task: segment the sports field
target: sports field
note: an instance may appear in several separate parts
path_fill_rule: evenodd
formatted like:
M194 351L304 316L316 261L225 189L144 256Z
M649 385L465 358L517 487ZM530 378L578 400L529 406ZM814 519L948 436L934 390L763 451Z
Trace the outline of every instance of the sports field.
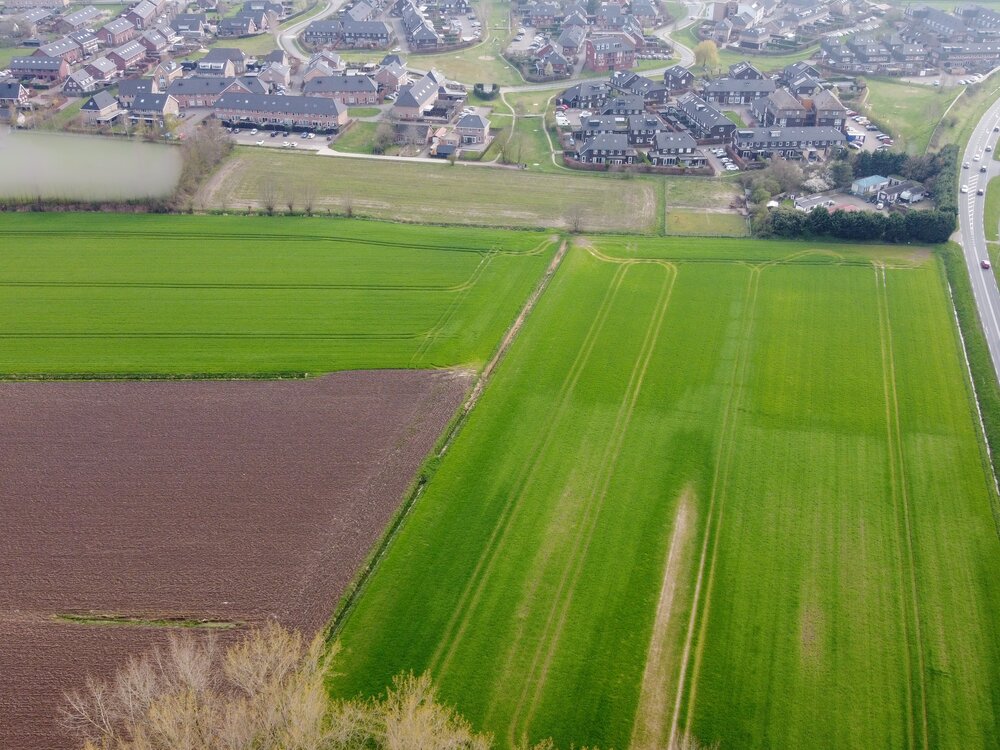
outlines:
M1000 733L1000 644L994 631L1000 610L1000 545L991 509L997 500L987 467L941 270L932 255L915 250L715 240L624 239L600 239L572 249L485 394L338 632L346 655L330 688L338 695L378 692L399 669L430 670L447 700L506 745L552 736L558 745L658 748L685 732L723 747L988 747Z
M319 373L345 369L478 366L488 358L555 253L556 239L543 233L405 226L337 219L25 214L4 217L0 230L0 374L161 375L262 375L284 373Z

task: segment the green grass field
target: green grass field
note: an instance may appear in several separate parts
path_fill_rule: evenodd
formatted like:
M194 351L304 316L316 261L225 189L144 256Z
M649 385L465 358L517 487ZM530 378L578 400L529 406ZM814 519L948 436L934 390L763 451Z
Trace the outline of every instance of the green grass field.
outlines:
M668 210L666 216L666 234L673 235L726 236L740 237L749 235L749 230L746 218L734 213L708 213L703 211L678 209L680 210Z
M489 357L554 254L554 239L541 233L432 228L333 219L9 214L0 219L0 375L47 374L261 374L283 372L321 373L345 368L479 366Z
M985 236L987 241L997 242L1000 238L1000 179L993 179L989 181L986 193L984 212L984 222Z
M564 227L576 206L580 207L585 230L649 233L663 225L657 186L653 180L639 179L625 180L589 173L563 171L559 174L544 174L488 167L322 157L306 154L283 154L271 149L238 149L236 154L209 182L197 199L199 205L228 209L260 206L261 189L269 182L299 197L308 190L315 191L317 208L338 212L349 201L356 216L445 224L465 224L511 227Z
M944 88L925 85L908 84L886 79L867 79L869 90L867 103L869 116L873 118L897 138L897 148L913 154L923 153L927 148L931 138L945 111L960 92L954 88Z
M374 122L353 122L347 130L340 135L331 143L331 147L339 152L372 154L376 134L379 124Z
M661 748L683 731L724 748L819 747L988 747L1000 733L1000 644L994 632L1000 608L1000 548L990 504L996 503L938 259L920 250L716 240L605 239L573 249L338 632L345 651L331 689L337 695L378 692L400 669L430 670L446 699L505 746L552 736L559 746Z
M748 60L763 72L772 72L777 71L792 63L810 58L819 50L818 44L806 48L798 52L779 55L756 55L744 51L740 52L728 49L719 49L719 56L720 66L724 69L732 64ZM669 34L670 37L690 48L694 49L700 41L696 35L694 30L696 23ZM698 66L695 73L700 74L702 70Z

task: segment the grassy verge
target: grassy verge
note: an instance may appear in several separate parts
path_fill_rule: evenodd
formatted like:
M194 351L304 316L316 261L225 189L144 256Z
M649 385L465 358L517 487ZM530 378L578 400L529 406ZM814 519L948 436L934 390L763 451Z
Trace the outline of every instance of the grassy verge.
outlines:
M339 136L330 144L333 149L348 153L355 153L372 154L375 136L379 124L375 122L354 122L346 132Z
M987 241L995 242L1000 240L1000 178L994 178L989 182L986 194L984 213L984 223L985 233Z
M746 127L746 124L742 117L737 112L733 111L724 111L724 115L732 122L739 127Z
M666 224L666 234L672 235L741 237L750 235L746 220L743 216L733 213L712 213L694 210L673 209L667 211Z
M381 109L374 107L351 107L348 111L349 117L354 118L376 117L381 113Z
M897 148L912 154L921 154L927 149L933 134L946 109L961 92L952 88L944 88L904 83L887 79L868 79L869 88L867 113L869 117L897 139Z
M119 615L69 614L64 613L52 616L55 621L83 625L113 627L176 628L221 630L239 627L240 623L229 621L194 618L173 617L159 618L149 618Z

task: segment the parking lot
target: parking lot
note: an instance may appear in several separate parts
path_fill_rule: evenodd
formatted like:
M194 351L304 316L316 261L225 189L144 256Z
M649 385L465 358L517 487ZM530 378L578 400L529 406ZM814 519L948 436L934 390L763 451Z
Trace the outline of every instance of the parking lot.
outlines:
M318 151L325 147L333 137L322 134L314 134L304 135L302 130L264 130L252 128L248 129L233 129L231 136L237 144L247 146L258 146L276 148L283 148Z

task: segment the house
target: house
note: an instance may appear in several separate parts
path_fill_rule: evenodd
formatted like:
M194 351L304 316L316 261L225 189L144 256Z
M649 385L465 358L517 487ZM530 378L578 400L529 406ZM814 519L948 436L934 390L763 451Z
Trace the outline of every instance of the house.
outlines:
M787 83L786 86L790 93L797 97L812 96L822 89L823 84L821 80L808 74L801 74Z
M245 75L237 78L236 80L240 87L248 93L260 95L268 95L274 93L271 89L270 85L262 81L259 76Z
M200 39L207 35L207 17L205 13L183 13L175 16L170 25L173 30L182 37L193 39Z
M654 166L698 168L707 166L707 158L697 147L697 143L689 133L660 131L656 133L649 152L649 157Z
M118 118L122 113L117 99L106 91L99 91L86 101L81 108L81 115L84 123L96 126L107 124Z
M860 197L869 197L877 195L878 192L889 186L889 179L883 176L876 175L865 177L854 180L850 189L851 194Z
M151 76L156 82L159 91L165 91L169 85L183 76L183 67L178 63L172 60L159 63L153 70Z
M222 95L229 92L248 93L246 89L234 78L211 76L194 76L174 80L163 90L175 99L180 110L195 107L212 107Z
M259 72L257 77L269 90L273 89L286 87L290 85L291 77L291 70L287 64L275 62L269 62L264 65Z
M657 133L665 130L665 123L658 115L650 113L628 115L626 119L627 125L627 136L630 144L637 146L647 146L651 145Z
M626 34L608 34L594 36L586 40L585 46L586 54L585 68L589 70L606 71L629 69L635 65L636 46Z
M472 113L462 116L458 121L455 129L463 144L484 144L488 142L490 131L490 121L485 117L479 114Z
M97 52L100 46L100 42L97 36L87 29L81 29L68 34L66 37L76 43L80 48L82 57L87 57Z
M675 103L668 106L667 113L668 119L689 130L697 141L728 142L732 137L737 126L717 109L695 94L690 92L678 98Z
M43 24L46 25L50 22L53 16L52 12L43 8L35 8L24 13L16 17L15 21L21 33L29 37L36 37ZM8 3L6 7L12 9L11 5Z
M769 79L742 79L720 78L707 81L703 87L702 96L707 101L712 103L733 104L748 104L757 99L768 96L776 90L776 81Z
M728 78L735 80L763 80L767 77L753 65L747 61L743 61L730 65Z
M393 125L393 134L394 142L399 145L404 145L422 148L430 142L432 131L431 126L422 123L408 122L400 122Z
M811 107L813 118L812 124L822 127L830 127L840 130L844 130L847 123L847 110L837 97L832 91L823 89L806 102Z
M579 128L573 132L574 139L584 142L598 135L609 133L628 134L628 117L609 115L591 115L581 119Z
M404 67L394 62L387 64L383 64L376 72L374 77L381 95L398 92L400 88L408 82L408 75Z
M5 108L12 106L19 107L26 105L30 97L29 91L19 81L9 80L2 80L0 83L0 107Z
M84 69L99 83L106 83L116 76L118 69L116 65L105 57L100 57L92 60L85 64Z
M130 108L132 104L137 97L160 92L154 79L144 78L128 78L119 81L117 89L117 97L121 105L126 108Z
M63 16L56 22L55 26L57 31L62 33L66 33L87 27L93 27L94 23L101 15L100 11L94 6L86 6L85 8Z
M63 81L69 74L69 65L63 58L52 58L41 56L33 56L29 57L13 57L7 67L13 77L22 80L36 80L57 83Z
M413 49L426 49L441 44L442 40L441 36L437 33L432 24L426 22L421 24L408 34L408 39Z
M63 93L67 96L80 97L93 91L97 88L97 83L92 75L84 67L70 73L64 82L62 88Z
M579 26L571 26L563 28L556 42L557 47L561 50L563 55L570 57L574 57L579 54L583 47L586 36L586 28Z
M792 159L803 158L809 160L826 155L833 149L841 148L846 145L846 135L832 128L811 126L806 127L772 128L737 129L733 139L733 147L740 156L745 159L771 158L777 156Z
M773 126L782 127L801 127L807 125L810 118L808 111L801 102L784 89L778 89L765 97L756 100L750 105L750 110L760 126L765 127Z
M135 25L125 18L117 18L106 24L97 31L97 36L101 43L106 47L118 47L135 38L137 31Z
M137 42L145 48L147 57L154 60L158 60L161 56L169 50L170 45L165 37L155 29L151 29L144 32L137 38Z
M106 57L115 64L118 69L122 71L139 66L144 60L146 56L146 49L143 45L136 41L131 41L106 53Z
M307 96L317 96L333 99L346 106L374 105L379 103L378 86L372 77L364 75L334 75L332 76L314 78L303 85L303 94Z
M337 130L348 122L347 108L335 100L321 97L260 95L228 93L220 97L214 105L214 114L220 120L240 125L275 126L325 131Z
M434 76L428 74L419 80L411 84L402 87L393 105L392 112L398 119L409 120L423 118L424 112L432 108L438 99L440 85Z
M176 99L168 94L143 94L135 98L129 110L129 117L132 122L143 122L149 124L163 125L167 117L176 117L179 113L179 107Z
M561 19L564 15L562 9L558 3L542 0L544 1L531 3L523 13L525 23L539 29L548 29L553 28L557 25L557 21Z
M659 18L659 12L656 3L651 0L632 0L629 10L632 16L641 21L644 26L651 28L657 25L656 23Z
M246 69L246 54L241 50L233 48L225 48L219 47L213 49L196 63L196 70L199 75L213 75L225 77L231 77L242 75Z
M601 111L602 114L609 115L626 116L636 114L640 114L645 112L645 100L640 96L628 94L619 96L611 100L604 105Z
M674 95L690 91L694 85L695 78L689 69L679 65L674 65L666 70L663 75L663 80L664 84L671 94Z
M389 46L394 38L392 27L385 21L356 21L348 17L334 20L327 19L310 22L303 33L302 40L313 47L334 45L361 48L383 48Z
M611 87L608 82L592 81L584 81L564 91L558 98L559 103L574 108L586 109L602 106L612 95Z
M902 203L913 203L921 201L927 194L926 188L920 183L912 180L908 180L898 176L890 176L888 185L878 190L876 196L878 201L889 204Z
M609 83L617 91L642 97L646 105L661 105L666 103L670 96L669 90L664 84L656 82L630 71L618 71L611 74Z
M558 50L552 49L550 45L546 45L546 47L539 51L540 55L535 62L536 70L540 76L567 76L571 73L573 66L571 62L563 55Z
M578 149L575 155L576 160L584 163L601 164L632 164L638 159L638 151L629 144L627 134L605 133L593 137Z
M157 6L148 0L141 0L122 16L134 24L137 29L143 30L154 24L156 17L159 12Z
M747 49L758 50L764 50L771 40L771 33L766 26L758 26L744 30L740 35L739 47Z
M71 64L81 59L83 56L81 46L67 36L61 39L42 45L35 50L32 55L36 57L60 58Z
M242 38L256 35L262 33L266 30L266 22L263 28L259 24L262 18L251 14L245 14L241 13L234 16L222 19L217 26L217 31L216 33L219 38Z

